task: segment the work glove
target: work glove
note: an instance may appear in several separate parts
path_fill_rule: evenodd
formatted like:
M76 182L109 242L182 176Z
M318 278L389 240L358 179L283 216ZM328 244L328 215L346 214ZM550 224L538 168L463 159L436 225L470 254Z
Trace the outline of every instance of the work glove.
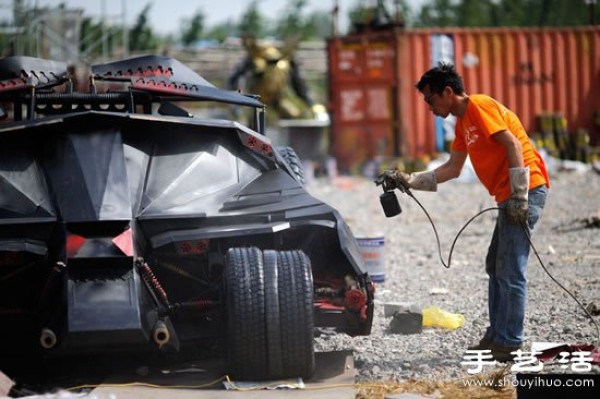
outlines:
M507 203L506 209L508 220L512 223L519 225L526 225L528 218L528 195L530 178L529 167L516 167L514 168L509 168L509 177L511 190L511 194Z
M437 191L437 181L433 170L429 171L416 172L409 174L395 170L385 170L381 176L384 182L384 188L385 190L386 184L392 186L392 188L397 188L404 193L408 189L412 189L424 191Z

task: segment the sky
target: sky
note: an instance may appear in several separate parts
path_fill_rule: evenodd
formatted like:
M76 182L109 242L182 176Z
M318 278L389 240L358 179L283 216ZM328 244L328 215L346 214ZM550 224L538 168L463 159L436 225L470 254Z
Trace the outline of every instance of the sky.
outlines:
M183 19L191 17L197 10L202 10L206 17L207 26L211 26L229 19L235 20L239 18L247 8L252 0L24 0L31 6L37 4L38 7L49 6L56 6L63 3L69 8L81 8L85 10L85 15L98 18L102 17L103 13L111 23L120 23L125 15L128 25L132 25L146 4L151 3L150 22L154 31L160 34L178 33ZM259 8L262 13L269 18L274 19L281 15L285 8L288 0L259 0ZM307 0L306 12L311 12L317 10L331 12L336 2L335 0ZM355 5L360 0L337 0L339 6L340 26L345 26L348 9ZM0 0L1 14L5 19L8 6L12 1L7 0ZM424 0L410 0L411 7L422 4ZM362 0L366 5L370 0ZM392 1L387 1L391 8ZM377 1L371 0L371 4Z

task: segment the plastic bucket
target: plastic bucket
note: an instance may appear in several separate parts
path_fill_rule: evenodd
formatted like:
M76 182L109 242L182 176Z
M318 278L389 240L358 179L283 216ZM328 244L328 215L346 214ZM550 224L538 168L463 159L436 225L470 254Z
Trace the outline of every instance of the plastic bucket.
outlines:
M385 282L385 268L384 247L385 241L383 235L380 236L372 237L357 237L358 246L363 260L366 271L374 282Z

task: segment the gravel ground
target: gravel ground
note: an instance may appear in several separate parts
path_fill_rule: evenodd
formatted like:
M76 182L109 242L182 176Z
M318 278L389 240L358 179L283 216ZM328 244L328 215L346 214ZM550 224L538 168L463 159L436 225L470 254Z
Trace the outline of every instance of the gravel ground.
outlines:
M484 261L496 216L495 212L487 212L469 225L456 244L449 269L444 268L440 261L434 234L428 219L416 203L404 194L397 192L403 212L394 218L385 218L379 203L380 188L367 178L341 177L332 181L318 178L309 183L308 190L340 211L356 235L374 236L383 233L385 240L385 259L386 281L376 286L376 310L372 334L366 337L353 337L337 334L324 334L317 338L316 347L318 351L353 349L358 381L381 380L403 381L410 378L447 381L468 376L467 367L461 364L466 346L478 342L487 324L487 276L484 271ZM600 216L600 175L594 171L568 171L557 169L551 173L551 188L544 213L534 232L533 241L547 269L565 287L573 293L584 306L592 302L600 306L600 237L598 227L586 227L585 220ZM599 345L597 329L577 303L548 276L532 253L528 268L528 308L526 317L524 351L534 342L558 342ZM442 255L446 263L452 240L469 218L482 209L495 206L495 203L479 182L452 181L440 185L437 193L415 192L417 198L429 212L437 226L442 246ZM464 325L459 329L426 328L419 334L402 335L387 332L391 319L383 316L383 302L415 302L419 307L436 306L451 313L459 313L465 316ZM541 373L555 373L566 372L558 364L546 365ZM494 372L504 367L499 365L484 367L484 372ZM591 372L600 373L600 368L594 366Z

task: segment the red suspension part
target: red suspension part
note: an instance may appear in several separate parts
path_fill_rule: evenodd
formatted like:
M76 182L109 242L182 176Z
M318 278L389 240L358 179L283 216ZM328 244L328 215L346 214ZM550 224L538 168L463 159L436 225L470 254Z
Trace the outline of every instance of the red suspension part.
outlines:
M367 299L365 294L362 290L358 289L351 289L346 292L344 304L346 308L356 311L361 311L364 306L365 308Z
M147 263L140 263L139 267L142 273L142 277L147 284L148 284L155 294L157 294L166 306L170 307L168 297L166 292L160 283Z
M190 302L185 302L181 303L181 307L188 308L192 308L201 311L207 310L214 306L215 304L214 300L208 299L201 299L196 301Z

